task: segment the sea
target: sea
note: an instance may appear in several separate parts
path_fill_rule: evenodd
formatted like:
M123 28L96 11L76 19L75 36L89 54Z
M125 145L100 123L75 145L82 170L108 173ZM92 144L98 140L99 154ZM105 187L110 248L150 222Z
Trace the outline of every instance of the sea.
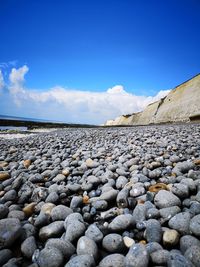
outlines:
M56 122L48 120L47 120L32 118L19 117L15 116L1 115L0 115L0 121L1 119L8 120L25 121L43 122L52 122L56 123ZM26 131L27 129L27 127L15 126L0 126L0 130L15 130Z

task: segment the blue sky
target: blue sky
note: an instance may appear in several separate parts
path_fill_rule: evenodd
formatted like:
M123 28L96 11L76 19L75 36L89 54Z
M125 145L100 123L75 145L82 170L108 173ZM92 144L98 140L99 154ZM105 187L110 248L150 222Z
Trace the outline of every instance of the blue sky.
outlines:
M30 116L51 119L79 122L102 123L106 120L124 113L141 110L145 105L154 100L157 94L162 90L167 90L188 79L200 72L200 0L194 0L89 0L0 0L0 23L1 27L0 56L0 68L3 81L0 96L1 101L0 114L23 116ZM11 76L15 76L11 82L10 75L13 69L17 71ZM112 92L108 93L108 88L114 88ZM32 111L26 108L32 104ZM18 91L12 89L17 84ZM70 109L69 101L74 103ZM89 101L94 101L91 108ZM121 98L124 102L119 104ZM137 104L131 103L132 99ZM47 110L44 110L44 103Z

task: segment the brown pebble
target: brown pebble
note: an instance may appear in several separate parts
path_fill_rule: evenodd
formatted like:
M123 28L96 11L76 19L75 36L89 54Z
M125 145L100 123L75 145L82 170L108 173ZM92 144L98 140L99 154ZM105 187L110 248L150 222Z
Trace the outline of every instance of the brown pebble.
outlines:
M3 181L9 178L10 178L10 176L8 172L0 172L0 181Z
M31 216L34 212L36 204L36 202L33 202L27 205L23 208L23 211L27 217Z
M158 183L149 187L148 191L153 192L159 192L161 190L168 190L167 185L163 183Z
M8 162L4 161L0 161L0 167L3 167L1 168L8 166Z
M88 204L89 202L89 197L86 195L84 195L83 198L83 202L84 204Z
M140 240L139 243L145 245L146 245L147 241L146 243L146 240Z
M200 165L200 159L196 159L192 162L196 165Z
M23 163L25 168L28 168L31 164L31 160L29 158L28 160L24 160L24 162Z

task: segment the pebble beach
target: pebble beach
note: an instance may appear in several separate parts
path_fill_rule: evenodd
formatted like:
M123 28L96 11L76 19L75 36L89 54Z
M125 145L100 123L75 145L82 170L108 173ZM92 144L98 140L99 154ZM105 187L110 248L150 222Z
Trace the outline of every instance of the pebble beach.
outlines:
M146 267L150 266L187 267L200 267L200 124L184 124L182 125L165 125L118 128L93 128L61 129L50 132L38 132L19 137L15 135L0 138L0 266L7 267L96 267Z

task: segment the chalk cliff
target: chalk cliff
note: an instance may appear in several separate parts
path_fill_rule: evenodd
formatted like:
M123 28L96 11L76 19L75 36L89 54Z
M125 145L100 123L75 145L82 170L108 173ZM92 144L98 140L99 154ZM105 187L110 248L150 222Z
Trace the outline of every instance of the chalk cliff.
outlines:
M128 115L122 115L113 120L108 120L104 125L144 125L161 123L176 122L188 122L193 121L200 120L200 74L199 74L187 81L179 85L172 90L170 92L165 98L160 99L160 100L148 105L142 112L135 113Z

